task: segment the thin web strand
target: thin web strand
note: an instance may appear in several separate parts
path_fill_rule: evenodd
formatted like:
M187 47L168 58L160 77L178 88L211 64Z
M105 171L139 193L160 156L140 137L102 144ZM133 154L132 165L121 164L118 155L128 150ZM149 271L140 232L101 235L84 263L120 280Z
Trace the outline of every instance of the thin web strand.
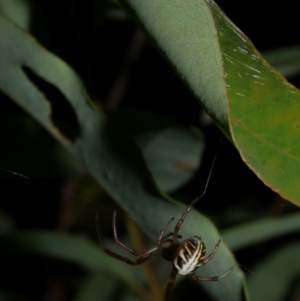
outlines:
M3 171L22 178L26 179L26 180L34 182L44 186L55 190L67 195L75 197L80 200L86 201L110 210L114 210L111 207L103 205L97 202L91 200L87 198L81 196L77 194L64 190L52 185L46 183L27 176L23 174L4 168L0 167L0 171ZM128 217L133 220L137 222L137 221L138 220L124 212L123 211L117 210L119 214ZM152 226L147 224L147 226Z
M214 157L209 173L204 189L203 193L202 194L203 197L206 193L208 185L209 184L213 169L214 168L217 157L221 142L222 142L222 137L219 142L219 145L218 145L216 153L215 153Z

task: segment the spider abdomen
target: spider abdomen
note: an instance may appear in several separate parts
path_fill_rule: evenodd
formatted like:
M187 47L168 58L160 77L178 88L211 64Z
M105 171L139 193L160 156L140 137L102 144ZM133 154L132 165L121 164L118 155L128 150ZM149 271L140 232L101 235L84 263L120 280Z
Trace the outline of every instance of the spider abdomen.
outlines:
M189 274L195 270L196 268L200 266L205 256L206 250L205 246L200 237L196 236L193 236L181 243L176 251L174 255L173 262L174 267L176 268L179 274L184 275Z

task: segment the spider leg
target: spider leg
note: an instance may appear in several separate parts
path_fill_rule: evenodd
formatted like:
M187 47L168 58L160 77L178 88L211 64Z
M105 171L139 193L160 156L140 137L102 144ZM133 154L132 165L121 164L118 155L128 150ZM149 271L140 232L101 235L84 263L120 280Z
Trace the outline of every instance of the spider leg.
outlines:
M175 279L177 275L178 271L173 267L172 271L169 278L165 294L165 299L163 300L168 301L170 297L170 293L174 283Z
M114 238L115 242L130 253L135 256L143 256L143 253L139 253L135 251L129 247L125 244L120 241L118 237L116 223L116 216L117 212L115 209L113 213L112 223ZM152 252L157 249L157 247L152 251ZM146 253L148 253L147 251Z
M191 275L194 280L199 281L218 281L226 276L235 268L237 264L234 264L229 270L220 276L210 277L199 277L195 275L195 273L194 271Z
M161 239L164 241L168 238L174 235L174 232L172 232L167 234ZM182 237L182 235L176 235L178 236L176 237L181 239Z
M200 200L203 196L204 195L200 195L200 196L193 200L188 206L177 223L174 230L173 237L173 243L178 243L178 233L182 224L184 221L187 215L195 203Z
M145 254L151 253L155 251L159 248L160 248L162 244L164 239L163 235L169 225L174 219L175 218L171 218L169 221L163 228L160 232L156 243L155 245L145 252L141 253L136 252L129 247L123 243L118 239L116 224L116 213L117 215L116 209L113 214L113 220L112 218L113 224L113 228L114 238L117 243L118 244L123 248L135 256L142 256Z
M211 254L202 261L201 266L204 265L212 259L216 252L221 242L221 240L220 238L216 245L214 249Z
M167 237L171 236L171 233L168 234L164 236L164 234L166 230L170 224L171 223L173 222L174 218L174 217L170 219L168 223L164 226L162 230L161 230L157 240L157 245L161 246L164 241Z
M115 241L122 247L133 255L139 257L135 260L131 260L110 250L106 248L103 242L101 233L99 225L99 212L97 212L96 217L96 228L100 244L104 252L112 257L131 265L137 265L141 264L147 260L158 248L157 244L152 247L148 250L144 252L140 253L136 252L118 240L116 226L116 211L114 211L113 218L113 226Z

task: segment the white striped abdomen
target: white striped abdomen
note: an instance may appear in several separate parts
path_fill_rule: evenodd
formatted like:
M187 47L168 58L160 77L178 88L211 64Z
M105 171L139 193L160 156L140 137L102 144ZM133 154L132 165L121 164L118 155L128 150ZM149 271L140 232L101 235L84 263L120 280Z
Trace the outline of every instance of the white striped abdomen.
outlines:
M181 243L177 250L176 250L173 262L174 267L178 270L178 274L184 275L189 274L195 270L199 266L200 266L205 256L206 250L205 246L202 241L200 237L196 236L193 236Z

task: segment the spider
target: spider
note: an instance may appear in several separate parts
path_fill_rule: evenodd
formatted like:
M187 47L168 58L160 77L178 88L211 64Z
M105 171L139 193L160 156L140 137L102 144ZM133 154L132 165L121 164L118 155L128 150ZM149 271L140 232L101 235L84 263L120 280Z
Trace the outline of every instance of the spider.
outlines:
M168 282L165 294L165 301L169 300L171 290L177 274L184 275L190 275L196 281L218 281L226 276L235 268L236 264L232 266L229 270L220 276L208 277L200 277L195 274L195 272L199 267L208 263L214 256L222 240L218 241L210 256L205 257L206 251L205 246L200 237L196 236L192 236L180 243L177 239L181 237L178 233L183 222L193 206L203 195L202 195L190 203L178 221L173 232L165 235L165 231L174 219L173 217L169 221L162 229L159 234L155 245L141 253L135 251L120 241L119 242L116 226L116 211L113 212L112 223L115 242L137 258L136 260L131 260L112 251L106 248L101 237L101 232L99 228L99 214L96 215L96 227L100 244L104 252L110 256L131 265L137 265L141 264L150 258L158 249L162 249L162 254L163 258L173 263L173 267Z

